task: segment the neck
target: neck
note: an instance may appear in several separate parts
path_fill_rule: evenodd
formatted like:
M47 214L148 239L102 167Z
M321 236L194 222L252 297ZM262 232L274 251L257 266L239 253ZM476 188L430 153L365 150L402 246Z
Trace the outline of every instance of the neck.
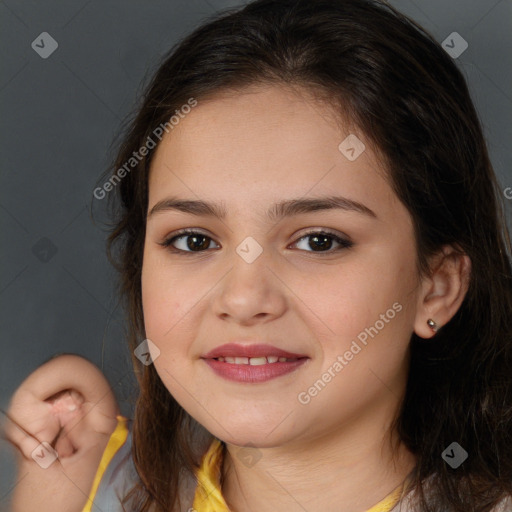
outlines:
M358 421L329 432L321 437L305 439L270 448L258 448L261 458L251 467L246 466L236 455L238 447L228 444L223 466L223 480L222 493L231 512L268 512L278 510L286 510L292 512L338 512L343 502L343 512L360 512L368 510L402 484L414 467L415 459L405 446L397 441L395 433L391 432L388 417L385 410L381 410L379 419L373 413L370 421Z

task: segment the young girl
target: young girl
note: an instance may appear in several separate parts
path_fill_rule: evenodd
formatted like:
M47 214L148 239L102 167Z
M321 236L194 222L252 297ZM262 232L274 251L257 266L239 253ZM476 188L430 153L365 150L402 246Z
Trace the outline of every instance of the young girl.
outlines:
M9 435L23 452L28 476L17 485L14 501L19 510L197 511L464 512L512 511L512 475L512 289L511 248L500 199L501 195L465 80L450 57L423 29L384 3L368 0L259 0L207 22L168 55L147 89L142 106L127 132L112 170L99 184L93 195L119 198L115 228L109 237L109 253L117 243L121 288L129 315L134 365L140 388L133 421L121 416L102 377L81 358L68 355L55 358L30 376L13 398L9 415L15 424ZM53 418L52 428L30 427L28 418ZM48 461L54 447L60 458L42 470L32 452ZM46 407L39 417L30 400ZM59 496L44 493L48 488L62 490ZM21 448L28 435L32 444Z

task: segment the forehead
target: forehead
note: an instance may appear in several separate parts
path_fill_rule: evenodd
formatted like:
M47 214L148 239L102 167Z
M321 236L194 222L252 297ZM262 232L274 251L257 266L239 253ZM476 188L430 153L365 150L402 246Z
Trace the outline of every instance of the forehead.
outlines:
M292 160L298 149L305 152L330 145L336 149L339 142L339 128L336 123L337 117L332 108L316 100L308 91L280 86L261 85L249 87L238 91L226 91L206 100L199 100L198 105L165 135L157 150L157 154L173 150L172 159L201 159L207 154L211 157L217 153L223 154L227 164L234 161L242 154L245 159L249 156L263 161L271 156ZM229 154L222 153L229 147Z
M339 193L366 204L373 210L382 210L396 205L397 199L388 183L385 170L363 134L351 123L344 123L334 109L305 91L275 86L258 86L239 91L227 92L198 103L188 114L183 114L179 121L162 139L153 157L149 179L149 207L169 194L192 198L197 197L240 207L261 202L262 207L272 200L290 197L321 195ZM356 159L348 159L344 143L348 137L349 142L359 140L364 149Z

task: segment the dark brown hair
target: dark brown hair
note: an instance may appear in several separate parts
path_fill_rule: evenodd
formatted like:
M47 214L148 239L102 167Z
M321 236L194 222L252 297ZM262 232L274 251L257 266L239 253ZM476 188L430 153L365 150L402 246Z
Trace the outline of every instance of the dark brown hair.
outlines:
M421 512L488 512L504 497L512 494L512 291L511 248L499 187L491 165L481 127L462 74L440 45L422 28L383 2L368 0L259 0L210 18L169 52L154 75L126 131L109 175L115 174L147 140L150 135L192 97L199 102L218 93L259 83L298 86L330 102L334 112L348 116L382 156L394 191L411 214L415 230L419 273L429 274L429 258L449 243L470 257L472 265L469 289L456 315L428 342L411 334L410 370L405 397L395 425L400 438L418 459L413 475ZM184 478L197 466L197 425L166 390L153 365L145 367L134 357L134 366L140 386L133 425L133 458L142 483L132 491L139 501L137 510L179 511L178 491ZM129 317L130 342L132 350L145 338L141 296L141 272L148 201L148 175L154 148L113 188L114 224L108 240L109 256L120 272L120 289ZM440 453L455 440L469 453L469 457L457 470L447 466ZM120 250L113 256L114 245Z

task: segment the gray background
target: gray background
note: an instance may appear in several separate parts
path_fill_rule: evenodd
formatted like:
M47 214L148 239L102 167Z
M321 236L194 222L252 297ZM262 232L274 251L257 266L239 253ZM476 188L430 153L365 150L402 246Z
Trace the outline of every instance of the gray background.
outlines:
M131 415L129 397L135 383L125 342L122 311L113 292L114 273L105 256L106 233L101 224L103 204L91 195L97 180L112 156L109 146L141 90L141 82L149 77L159 57L182 37L215 11L243 3L213 0L126 1L72 1L0 0L1 39L0 56L2 65L0 77L1 141L0 230L3 242L0 257L0 320L2 356L0 360L0 407L5 410L15 389L34 369L56 353L69 352L85 356L103 369L119 400L124 414ZM390 3L426 27L440 43L455 30L470 44L468 48L456 61L468 79L473 98L482 120L494 166L503 189L512 186L512 0L398 0ZM15 479L12 450L3 439L0 443L0 509L5 511ZM58 43L58 49L45 60L30 45L43 32L48 32ZM505 201L510 226L512 200ZM89 217L92 206L96 223Z

